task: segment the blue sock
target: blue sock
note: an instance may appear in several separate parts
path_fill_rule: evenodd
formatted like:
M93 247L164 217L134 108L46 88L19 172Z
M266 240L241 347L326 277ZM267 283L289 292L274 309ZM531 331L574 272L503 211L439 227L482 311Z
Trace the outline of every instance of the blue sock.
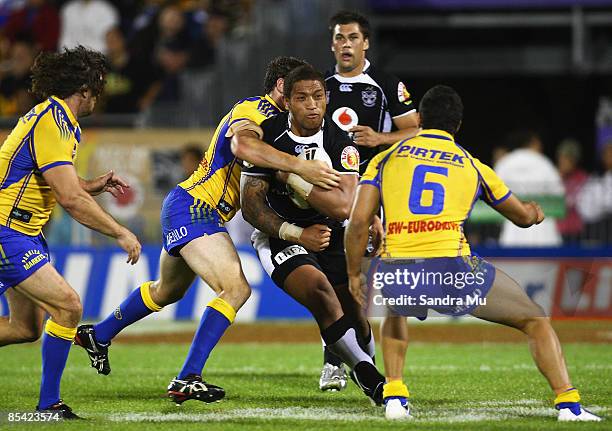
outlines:
M178 376L179 379L183 379L191 374L200 375L211 352L222 336L226 329L230 326L234 319L235 315L234 309L226 302L220 298L216 298L208 304L203 314L198 328L194 336L189 352L185 361L183 367Z
M148 282L131 292L129 296L123 301L117 309L103 320L94 326L96 340L101 343L107 343L113 339L121 330L130 325L154 312L161 310L162 308L153 302L151 298L149 289L152 282Z
M42 410L46 409L59 402L60 398L60 382L65 367L72 342L76 333L76 328L66 328L48 319L45 327L45 331L42 342L42 375L38 408Z

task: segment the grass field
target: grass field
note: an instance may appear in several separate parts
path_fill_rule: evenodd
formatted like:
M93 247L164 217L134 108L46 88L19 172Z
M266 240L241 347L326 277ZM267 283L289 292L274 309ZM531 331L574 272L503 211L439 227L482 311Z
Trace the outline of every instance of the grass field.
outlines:
M190 400L178 408L164 397L165 387L180 367L188 348L187 344L132 344L117 342L111 348L112 374L100 377L90 367L84 351L74 347L71 353L62 386L63 399L79 414L90 419L86 422L54 424L6 424L6 412L31 411L36 405L40 375L40 344L11 346L0 349L0 412L0 429L107 430L159 429L270 430L357 430L398 429L398 423L385 421L381 408L372 407L367 399L352 385L341 393L320 393L317 387L321 359L320 344L240 343L219 345L208 362L205 379L226 388L227 399L210 405ZM458 344L416 342L410 346L405 374L412 396L413 421L401 425L400 429L455 430L493 430L510 429L533 430L597 430L612 429L612 420L599 423L558 424L551 403L553 397L532 362L525 343L480 343ZM580 388L587 406L598 413L608 417L612 403L612 344L568 343L564 347L574 384Z

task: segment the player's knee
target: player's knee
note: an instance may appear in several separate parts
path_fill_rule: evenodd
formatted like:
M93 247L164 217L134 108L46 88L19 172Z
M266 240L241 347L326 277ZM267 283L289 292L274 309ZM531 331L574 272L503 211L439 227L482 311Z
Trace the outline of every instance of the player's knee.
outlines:
M62 302L61 307L59 311L61 321L67 324L76 326L81 319L82 313L82 306L79 295L75 291L71 290L67 292Z
M231 284L222 288L220 294L223 294L224 299L237 309L241 307L249 298L251 294L251 289L245 279L241 281L232 283Z
M540 316L536 316L525 318L522 322L522 327L520 328L523 332L527 334L539 332L547 329L551 327L550 319L542 315Z
M242 283L237 283L234 287L234 296L243 303L247 301L251 295L251 289L248 283L246 282L240 282Z

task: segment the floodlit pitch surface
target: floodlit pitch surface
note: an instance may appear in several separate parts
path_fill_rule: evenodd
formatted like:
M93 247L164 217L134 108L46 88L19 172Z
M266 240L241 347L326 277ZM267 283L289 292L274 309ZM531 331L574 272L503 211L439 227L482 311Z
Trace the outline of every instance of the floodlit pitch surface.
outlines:
M503 330L496 332L491 325L421 325L412 329L414 339L430 338L431 342L416 341L410 346L405 374L412 396L413 421L402 425L384 420L382 408L373 407L351 382L347 390L339 393L321 393L317 386L321 357L321 349L311 322L285 325L251 325L232 328L227 340L242 341L238 343L221 343L213 353L204 378L227 389L227 399L212 405L190 400L178 408L164 397L165 387L180 367L188 349L185 343L155 344L153 336L122 338L111 347L112 374L108 376L97 375L90 367L84 351L73 347L61 389L65 400L79 414L87 418L88 422L55 424L30 423L8 424L6 412L30 412L36 404L40 374L40 343L0 348L0 429L105 430L161 429L268 430L374 430L378 429L493 430L511 429L532 430L597 430L612 429L612 418L598 424L558 424L551 402L552 397L543 378L532 363L526 343L503 338L510 333ZM587 406L594 412L608 417L612 411L612 324L608 322L563 322L559 328L573 382L580 389ZM280 343L269 342L265 334L279 334ZM257 342L243 342L258 332L264 340ZM453 343L453 331L464 335L462 343ZM588 342L575 342L578 327ZM293 344L285 338L287 333L299 337ZM428 333L449 334L446 340ZM465 342L466 331L474 338ZM181 341L181 336L163 337Z

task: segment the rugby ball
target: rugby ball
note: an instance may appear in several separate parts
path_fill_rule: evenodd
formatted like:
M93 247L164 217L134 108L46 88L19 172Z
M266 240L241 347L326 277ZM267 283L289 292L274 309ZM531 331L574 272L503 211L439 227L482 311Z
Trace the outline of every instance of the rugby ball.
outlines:
M326 163L330 167L332 167L332 163L330 158L325 150L317 146L318 147L310 147L304 148L298 157L305 160L320 160ZM295 193L291 186L287 184L287 190L289 191L290 195L289 195L292 202L295 206L301 209L307 209L311 207L306 200L302 198L299 194Z

